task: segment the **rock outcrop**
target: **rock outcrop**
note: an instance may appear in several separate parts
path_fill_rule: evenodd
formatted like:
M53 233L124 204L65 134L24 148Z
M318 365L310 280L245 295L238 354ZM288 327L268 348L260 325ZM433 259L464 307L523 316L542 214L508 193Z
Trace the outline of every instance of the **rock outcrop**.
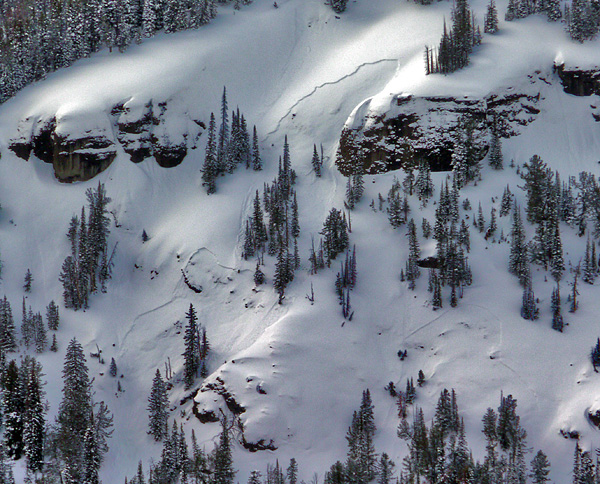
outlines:
M519 134L521 128L533 122L540 111L539 105L542 98L539 87L542 83L550 83L539 72L530 76L524 88L518 91L512 88L480 98L418 97L411 95L399 95L393 98L391 108L383 114L366 114L353 126L345 127L341 136L336 164L344 175L351 174L358 167L368 174L382 173L406 166L414 166L422 161L428 163L433 171L447 171L451 169L451 160L457 138L457 129L468 122L478 159L483 159L488 151L494 119L500 136L506 138Z
M107 113L72 112L47 118L23 120L19 125L17 134L10 142L9 149L22 159L29 160L32 153L39 159L53 165L56 178L62 182L86 181L108 168L117 155L117 145L121 145L134 163L138 163L153 155L161 167L169 168L179 165L188 153L188 149L194 147L205 126L202 122L190 119L183 109L169 109L168 103L160 103L155 109L152 101L141 103L133 99L117 105Z
M600 68L596 67L592 69L568 68L562 63L554 66L554 70L558 75L561 81L563 88L566 93L578 96L583 96L600 95Z

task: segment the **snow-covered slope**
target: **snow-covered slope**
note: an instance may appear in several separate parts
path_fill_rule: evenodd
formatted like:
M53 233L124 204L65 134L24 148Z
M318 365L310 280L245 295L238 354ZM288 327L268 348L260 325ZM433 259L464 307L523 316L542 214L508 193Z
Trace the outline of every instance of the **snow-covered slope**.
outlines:
M428 381L417 396L428 417L442 388L456 388L469 442L481 459L484 446L479 424L487 406L497 407L501 390L516 397L530 446L545 450L553 465L552 478L557 482L568 482L573 443L560 437L559 429L578 429L585 448L600 444L600 438L583 413L598 401L600 379L589 365L588 352L598 335L596 286L580 286L581 310L565 318L569 325L563 335L550 329L549 299L553 285L539 269L533 281L542 309L538 322L520 319L521 287L507 272L508 244L490 243L473 230L470 260L475 280L456 309L431 310L424 275L413 293L398 278L407 256L405 229L392 230L384 213L371 211L367 203L390 189L394 174L368 177L365 199L352 214L351 242L357 246L359 281L352 295L355 317L344 323L334 292L335 267L310 277L307 260L312 235L317 235L330 208L343 206L345 182L333 166L337 140L350 115L388 112L394 94L475 96L527 82L527 75L538 69L551 79L540 116L522 134L504 143L505 159L521 164L536 152L564 175L597 170L600 132L588 109L599 100L565 95L551 69L555 59L582 66L600 64L598 41L579 46L568 40L561 26L535 17L502 25L497 36L485 36L467 69L448 76L424 76L422 46L436 44L451 3L442 2L426 7L396 0L356 0L339 19L322 0L281 0L275 10L270 0L258 0L240 12L225 8L215 22L197 31L158 36L121 54L104 52L29 87L0 107L0 203L0 246L3 264L1 289L19 312L23 274L30 267L36 281L27 302L40 312L51 299L62 300L58 274L69 247L65 235L70 217L81 209L88 188L105 182L117 226L112 227L111 242L119 242L114 274L107 293L94 296L86 312L62 311L58 354L42 354L52 419L60 401L62 358L68 341L75 335L90 352L100 347L106 360L116 358L124 393L116 393L116 382L96 359L88 359L97 399L106 401L114 414L116 427L102 473L104 483L118 482L134 472L137 461L159 456L160 448L147 434L147 398L154 373L170 357L174 371L181 373L183 341L179 326L190 303L194 304L212 342L209 381L219 376L246 411L243 415L247 440L272 439L279 450L251 453L237 445L235 459L240 483L252 469L295 456L305 480L345 456L345 433L365 387L371 389L377 424L376 447L400 463L406 445L396 437L397 417L395 403L382 388L391 380L401 387L422 368ZM228 89L230 106L239 106L260 133L265 172L243 172L219 180L218 192L208 197L201 185L203 142L176 168L162 169L152 159L134 165L119 147L116 161L104 172L89 182L67 185L56 182L50 167L37 159L24 163L6 148L21 119L80 113L105 116L115 104L131 99L175 102L193 118L207 121L211 111L217 112L223 85ZM281 306L270 284L253 291L254 262L241 259L242 232L254 193L275 176L285 134L289 137L299 196L302 265ZM475 208L480 200L487 217L508 182L523 202L515 168L492 173L486 168L481 182L462 191ZM199 423L191 413L191 403L176 405L185 394L180 383L171 393L172 415L210 449L219 425ZM565 260L578 263L586 243L566 227L564 231ZM315 178L310 165L313 144L323 143L328 162L323 178ZM192 261L205 291L196 295L184 283L180 272ZM419 227L423 215L433 220L433 206L420 211L416 199L410 204ZM197 397L207 409L224 402L208 391ZM483 18L485 2L473 2L479 18ZM313 283L316 296L314 306L305 297ZM433 242L422 241L423 253L434 252ZM267 280L272 282L274 260L268 259ZM409 358L401 363L397 350L408 349ZM511 223L504 217L499 225L507 235ZM434 175L437 188L447 174ZM151 239L142 245L142 229Z

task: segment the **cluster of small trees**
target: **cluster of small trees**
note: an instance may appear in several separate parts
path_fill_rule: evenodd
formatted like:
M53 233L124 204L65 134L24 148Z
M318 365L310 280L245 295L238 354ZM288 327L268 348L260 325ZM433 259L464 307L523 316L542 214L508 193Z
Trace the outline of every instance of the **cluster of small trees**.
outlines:
M19 365L14 359L2 368L0 379L2 390L2 408L4 416L4 427L3 446L7 456L16 460L25 455L28 469L33 472L41 471L44 463L43 443L46 431L44 395L41 378L41 365L33 358L25 357Z
M183 354L184 358L184 371L183 378L186 389L192 388L195 380L198 376L205 377L208 375L207 363L206 361L209 353L210 347L207 336L206 329L199 324L195 309L191 303L188 313L186 313L187 323L184 335L185 350Z
M88 189L86 193L89 216L86 217L85 207L82 207L81 217L73 216L71 220L67 236L70 243L71 253L64 261L59 279L63 285L63 294L65 307L76 310L88 307L89 295L99 290L106 292L106 283L111 277L115 248L109 255L107 245L110 223L107 207L111 200L107 195L103 184L99 182L97 189Z
M32 345L37 353L42 353L47 348L47 335L46 326L53 331L57 331L60 322L59 309L53 300L46 308L46 323L46 325L40 312L34 314L31 306L27 309L25 303L25 299L23 299L23 313L21 327L22 344L28 349ZM0 354L3 359L7 353L16 351L18 347L18 342L14 320L10 303L5 295L0 301ZM53 339L50 349L55 352L57 349L55 335Z
M112 432L112 416L103 401L95 404L92 400L92 390L82 346L74 338L67 348L63 372L63 398L60 404L55 424L49 427L46 422L47 405L43 389L41 364L31 357L22 357L20 365L13 359L7 364L3 358L0 368L0 384L2 391L3 432L0 447L0 482L14 483L10 467L5 460L5 456L17 460L25 456L28 482L61 482L65 484L86 483L99 483L98 474L104 455L108 451L107 440Z
M469 65L469 55L471 54L473 47L481 43L481 34L479 25L475 25L475 18L473 13L470 9L467 0L459 0L455 2L452 12L452 27L449 32L444 21L443 34L437 51L428 47L425 48L425 54L426 74L437 73L448 74Z
M265 277L260 267L263 262L265 250L270 256L276 256L275 272L273 279L273 285L279 296L279 303L283 301L286 286L294 279L294 271L300 267L300 259L298 245L298 238L300 234L299 211L296 193L293 186L296 182L296 172L291 166L290 148L286 135L283 150L283 157L280 158L278 175L272 183L264 185L262 207L258 189L254 198L252 215L246 220L243 251L243 256L246 260L251 257L257 256L257 263L254 281L258 286L264 282ZM268 222L265 222L265 214L268 214Z
M590 40L596 37L600 28L600 6L596 0L572 0L570 7L566 4L565 9L566 28L572 39L582 43L587 40Z
M161 30L168 33L186 29L196 28L207 23L217 15L214 0L94 0L83 2L70 2L63 0L17 0L1 3L0 8L0 31L4 33L0 39L0 104L26 85L61 67L67 67L77 60L98 51L104 47L117 48L122 52L133 42L137 43ZM252 0L243 0L244 4Z
M162 435L163 447L160 459L155 463L151 463L148 475L147 482L145 477L141 460L139 463L136 475L130 480L124 480L130 484L176 484L187 482L203 483L234 484L235 471L233 466L232 449L232 435L239 425L239 421L223 417L221 421L221 433L218 442L209 454L199 446L193 429L191 433L191 453L188 446L187 439L182 425L178 426L175 420L169 430L168 422Z
M352 252L347 251L345 261L341 263L341 271L337 273L335 284L336 293L342 307L342 313L345 318L352 318L350 299L350 292L354 287L357 281L357 271L356 248L354 245Z
M454 176L451 190L447 182L442 185L438 204L435 214L435 222L433 232L433 237L436 241L436 258L438 262L438 268L430 270L428 289L433 294L432 305L434 309L442 307L442 286L449 285L451 289L450 304L454 308L458 303L458 298L462 297L464 288L472 283L472 274L465 251L470 251L470 240L469 229L463 219L459 224L459 206L458 202L460 192L456 176Z
M562 17L561 2L557 0L509 0L508 6L505 16L505 20L510 21L521 18L524 18L532 14L545 13L549 21L557 21Z
M202 180L208 194L216 193L216 181L217 177L233 172L240 165L244 165L248 170L251 166L256 171L262 170L262 159L261 159L256 126L253 127L253 135L251 141L245 116L241 114L239 108L231 112L231 124L229 120L229 112L226 87L224 87L221 104L221 120L217 131L215 114L211 112L204 162L202 170Z

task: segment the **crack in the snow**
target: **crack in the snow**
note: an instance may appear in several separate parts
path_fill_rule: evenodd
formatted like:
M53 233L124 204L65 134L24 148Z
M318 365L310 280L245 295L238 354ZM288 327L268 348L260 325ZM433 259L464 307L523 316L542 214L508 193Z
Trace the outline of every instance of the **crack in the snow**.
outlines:
M377 61L372 62L368 62L360 64L354 71L334 81L329 81L324 83L317 86L309 93L302 97L291 106L284 116L280 118L274 130L273 130L266 135L266 139L270 136L278 131L284 119L288 117L297 106L302 102L314 94L320 89L327 86L337 84L348 78L353 76L359 72L363 67L375 65L385 62L398 62L398 59L391 59L381 59Z

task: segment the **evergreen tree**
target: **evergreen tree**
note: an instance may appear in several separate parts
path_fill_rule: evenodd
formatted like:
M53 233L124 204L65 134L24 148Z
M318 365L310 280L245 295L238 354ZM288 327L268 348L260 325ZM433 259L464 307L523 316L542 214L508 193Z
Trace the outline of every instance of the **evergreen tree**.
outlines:
M101 465L101 460L95 433L93 427L89 427L85 432L84 438L83 461L83 475L85 484L100 484L98 473Z
M316 143L314 146L312 161L312 164L313 170L315 174L317 177L321 177L321 170L322 166L320 157L317 150Z
M112 377L116 377L117 375L117 366L114 358L115 357L111 358L111 361L109 369L109 373Z
M235 476L235 472L233 467L233 463L227 418L223 418L221 425L222 428L218 445L215 450L214 457L214 461L213 484L233 484Z
M378 475L377 484L391 484L393 481L395 464L384 451L378 463Z
M484 32L492 34L496 33L498 30L498 14L496 6L494 0L490 0L487 6L487 10L484 19Z
M290 484L297 484L298 482L298 477L297 479L298 471L298 465L296 459L292 457L290 460L290 463L288 467L286 472L287 482Z
M149 422L149 428L148 433L153 436L156 441L161 441L167 436L166 429L168 418L168 399L166 385L162 378L159 370L157 369L153 382L151 392L148 400Z
M255 171L259 171L262 170L262 160L260 155L260 151L256 126L254 126L253 129L252 155L252 166Z
M219 173L219 167L217 161L217 147L215 135L216 129L216 122L214 113L211 113L210 122L208 132L208 138L205 153L205 158L202 173L202 180L208 194L213 194L216 190L216 178Z
M557 286L553 290L551 298L551 308L553 315L552 328L560 332L562 332L564 326L563 319L561 312L561 305L560 288L557 282Z
M57 331L59 326L60 320L59 313L59 309L53 299L49 304L46 309L46 318L47 324L49 329L53 331Z
M515 275L519 278L521 285L525 286L529 278L530 271L527 256L527 248L525 240L525 232L520 213L519 207L515 205L513 213L513 224L511 234L511 244L509 264L509 272Z
M25 275L23 288L25 292L30 293L31 291L32 286L33 278L32 274L29 268L28 268Z
M58 350L57 342L56 338L56 334L53 334L53 336L52 343L50 347L50 351L55 352L59 351Z
M14 321L10 304L5 295L4 298L0 300L0 354L5 354L16 350L17 346Z
M546 456L540 449L531 462L531 472L530 476L532 479L533 484L544 484L550 481L548 477L550 470L550 464Z
M67 348L63 372L63 399L59 406L57 420L58 429L57 440L58 448L61 459L70 469L73 477L76 481L83 476L83 470L84 436L91 423L90 418L92 412L90 380L82 347L76 339L72 339Z
M186 315L188 322L184 336L185 350L183 355L184 357L184 378L185 388L188 389L192 387L198 374L200 360L199 355L199 334L196 311L191 303L190 308Z
M490 146L489 161L490 166L494 169L498 170L503 168L503 159L500 136L499 136L497 124L497 118L498 117L494 116L494 121L492 131L492 137ZM490 0L490 5L494 5L494 0ZM488 9L490 8L488 4ZM496 21L497 24L497 18Z
M221 103L221 123L219 129L216 150L216 164L218 173L224 173L226 170L226 159L229 148L230 131L229 120L227 94L226 88L224 86Z
M1 374L3 394L2 399L2 408L4 415L4 442L8 456L18 460L21 457L23 452L23 409L25 405L25 398L23 385L18 366L15 360L11 360L6 368Z
M537 307L533 290L530 279L528 280L524 287L523 292L522 304L521 311L521 315L524 319L533 320L537 319L539 314L539 310Z

